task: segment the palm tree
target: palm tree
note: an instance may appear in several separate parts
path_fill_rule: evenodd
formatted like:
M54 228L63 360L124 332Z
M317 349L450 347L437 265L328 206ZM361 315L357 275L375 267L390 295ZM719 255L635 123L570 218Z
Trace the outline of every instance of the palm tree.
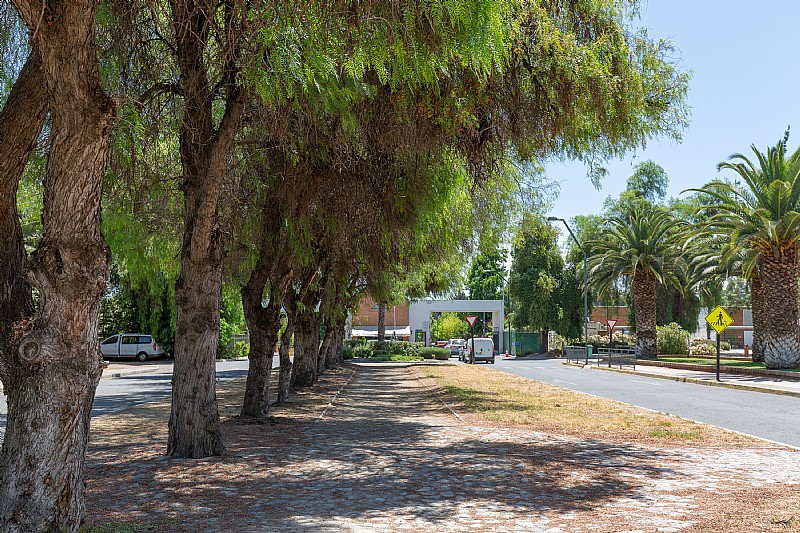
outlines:
M729 236L731 248L754 252L758 256L751 279L754 296L758 297L759 314L762 318L756 325L766 367L776 369L796 367L800 361L800 340L798 336L798 277L800 266L798 254L800 235L800 150L786 158L787 133L783 140L763 153L753 146L754 162L741 154L734 154L729 160L718 165L718 169L732 169L744 181L743 186L720 181L711 182L700 190L718 201L713 205L714 213L707 221L709 231Z
M652 357L657 355L656 310L656 288L659 283L673 285L681 289L680 279L685 278L685 264L678 251L677 237L684 224L663 210L650 206L634 206L627 215L611 217L608 221L601 240L590 242L594 254L588 261L591 283L601 294L623 276L631 278L637 338L636 355L640 357Z

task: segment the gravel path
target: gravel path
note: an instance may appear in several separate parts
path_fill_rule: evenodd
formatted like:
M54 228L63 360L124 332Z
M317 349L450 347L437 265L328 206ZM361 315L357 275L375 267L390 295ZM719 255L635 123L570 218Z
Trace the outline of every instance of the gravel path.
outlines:
M270 425L225 424L231 455L202 461L183 461L164 457L147 445L147 437L157 442L161 434L132 440L123 458L124 443L98 447L87 460L87 514L90 524L113 520L153 525L157 531L499 531L540 532L573 531L787 531L800 522L800 452L772 447L741 449L690 448L665 450L620 443L558 438L525 430L467 425L449 411L412 369L378 365L361 367L324 412L303 423Z

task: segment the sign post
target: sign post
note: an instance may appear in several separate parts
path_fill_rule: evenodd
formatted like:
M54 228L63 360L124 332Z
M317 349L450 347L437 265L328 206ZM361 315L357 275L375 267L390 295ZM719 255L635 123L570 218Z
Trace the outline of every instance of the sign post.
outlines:
M725 329L734 323L733 319L730 316L721 306L717 306L714 310L709 313L705 318L706 322L715 330L717 335L716 340L716 380L720 382L720 335Z
M470 327L471 340L469 349L468 362L473 365L474 361L474 325L478 317L475 315L469 315L465 317L465 318L468 323Z

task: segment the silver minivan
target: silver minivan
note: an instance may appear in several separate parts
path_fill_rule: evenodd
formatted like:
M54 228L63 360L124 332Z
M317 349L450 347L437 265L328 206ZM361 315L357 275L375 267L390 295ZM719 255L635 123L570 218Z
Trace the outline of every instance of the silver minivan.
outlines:
M100 345L101 351L104 358L122 358L124 357L135 358L142 362L152 358L164 356L164 351L162 347L157 344L151 335L136 333L124 333L109 337L102 341Z

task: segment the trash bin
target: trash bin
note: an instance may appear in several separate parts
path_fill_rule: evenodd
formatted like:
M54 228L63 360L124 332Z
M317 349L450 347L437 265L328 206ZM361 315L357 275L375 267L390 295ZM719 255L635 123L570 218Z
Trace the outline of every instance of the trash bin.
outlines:
M593 347L594 346L590 345L588 346L587 347L587 359L591 358L593 353Z

